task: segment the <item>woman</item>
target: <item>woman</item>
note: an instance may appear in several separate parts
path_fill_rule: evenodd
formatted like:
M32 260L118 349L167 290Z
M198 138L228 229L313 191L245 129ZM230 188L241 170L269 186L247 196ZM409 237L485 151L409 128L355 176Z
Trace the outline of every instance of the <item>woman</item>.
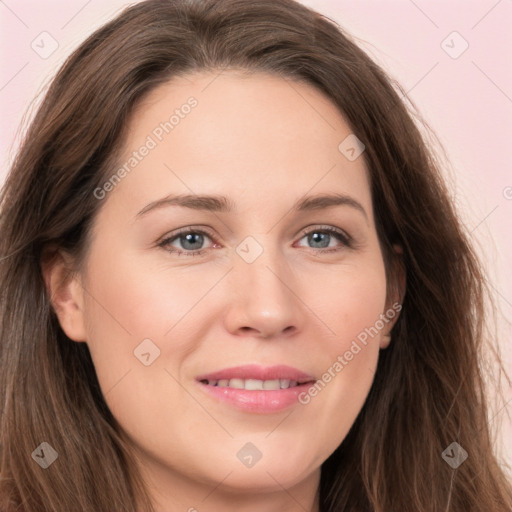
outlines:
M484 326L484 277L445 190L437 164L387 76L329 20L290 0L265 0L256 4L240 0L150 0L131 7L87 39L58 72L30 128L1 195L1 493L1 510L44 511L339 511L504 511L512 508L512 489L492 450L481 364Z

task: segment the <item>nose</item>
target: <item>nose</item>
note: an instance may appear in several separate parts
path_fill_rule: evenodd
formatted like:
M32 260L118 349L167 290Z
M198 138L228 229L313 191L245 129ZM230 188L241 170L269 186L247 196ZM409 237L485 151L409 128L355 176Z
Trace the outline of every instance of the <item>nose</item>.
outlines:
M302 323L306 317L305 305L301 300L298 280L281 254L277 250L272 252L268 249L264 249L262 254L254 261L250 263L235 254L234 269L228 276L228 295L226 313L224 318L226 329L233 335L263 338L273 338L292 335L302 329Z

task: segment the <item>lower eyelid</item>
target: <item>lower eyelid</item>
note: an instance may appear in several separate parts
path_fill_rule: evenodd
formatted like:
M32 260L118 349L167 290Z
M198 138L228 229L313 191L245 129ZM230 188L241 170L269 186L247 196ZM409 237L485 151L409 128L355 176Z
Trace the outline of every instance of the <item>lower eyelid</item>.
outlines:
M199 234L206 238L210 239L210 240L214 246L216 243L212 236L205 232L198 230L192 230L188 231L184 231L171 236L165 238L157 245L161 247L166 247L170 246L174 248L171 252L176 252L176 251L184 253L185 252L189 253L200 252L206 250L207 248L198 249L194 250L187 250L173 247L171 243L176 241L185 236L189 234Z
M334 237L343 243L348 244L352 241L352 237L347 233L340 229L329 226L321 226L312 228L311 229L307 228L300 233L300 239L313 233L326 233Z
M212 246L218 246L218 244L213 236L206 232L198 229L196 230L190 229L165 238L157 245L171 253L175 253L191 255L199 254L211 248L216 248L211 246L200 249L192 250L181 249L171 246L171 243L177 240L181 237L190 234L199 234L209 239L210 239ZM341 244L341 247L320 248L306 247L306 248L314 250L317 252L328 252L335 251L344 247L351 247L352 243L352 239L349 235L330 227L320 227L303 231L299 236L299 241L311 234L316 232L321 233L326 233L338 240ZM166 248L168 247L173 247L172 250Z

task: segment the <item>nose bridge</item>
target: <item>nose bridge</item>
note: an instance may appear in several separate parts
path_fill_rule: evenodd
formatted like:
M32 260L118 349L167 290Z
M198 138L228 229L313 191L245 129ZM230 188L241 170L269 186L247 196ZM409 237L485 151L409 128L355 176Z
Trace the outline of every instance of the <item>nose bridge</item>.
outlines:
M282 253L276 245L270 242L271 236L264 237L260 236L258 241L253 237L248 237L238 246L236 251L238 256L235 266L239 269L239 276L248 286L248 290L253 290L255 296L258 291L258 297L270 302L277 301L281 302L286 296L285 285L282 280L285 275L287 266Z
M244 260L237 263L241 269L240 274L246 277L251 289L259 292L260 297L268 296L266 300L277 299L281 300L287 297L285 282L287 265L284 261L284 255L280 253L279 249L266 247L262 252L253 262L248 262Z
M230 330L256 330L266 337L271 335L278 334L286 329L291 332L291 326L298 327L300 303L293 291L294 287L293 276L282 252L277 245L270 242L272 237L270 236L248 237L237 246L230 286L232 292L228 317L228 321Z

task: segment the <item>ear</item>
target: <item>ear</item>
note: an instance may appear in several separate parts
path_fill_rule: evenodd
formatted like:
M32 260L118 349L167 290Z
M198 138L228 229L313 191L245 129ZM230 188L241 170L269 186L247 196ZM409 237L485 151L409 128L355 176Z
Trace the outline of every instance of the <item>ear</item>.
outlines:
M84 291L80 281L79 275L73 270L71 258L67 254L60 250L53 251L47 250L43 255L41 266L44 280L47 292L54 310L57 316L61 327L67 336L71 339L78 342L86 341L86 333L83 309L84 301Z
M384 314L387 320L381 334L380 344L380 348L384 349L388 347L391 341L391 331L399 317L406 291L406 277L405 266L403 260L403 249L400 245L394 244L393 247L394 253L391 265L390 277L388 285L388 290L386 302L386 308Z

